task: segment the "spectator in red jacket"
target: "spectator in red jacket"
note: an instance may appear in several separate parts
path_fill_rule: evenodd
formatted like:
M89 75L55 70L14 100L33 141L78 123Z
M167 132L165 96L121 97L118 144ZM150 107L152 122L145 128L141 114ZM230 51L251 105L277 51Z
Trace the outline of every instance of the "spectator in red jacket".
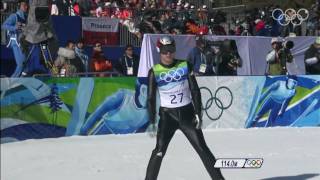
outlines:
M265 27L265 23L264 21L260 19L256 19L255 22L255 26L256 36L268 36L268 32L266 28Z
M105 57L103 52L101 43L96 43L94 48L93 49L93 53L91 63L91 71L94 72L103 72L112 71L112 65L111 61L107 60ZM103 77L105 75L102 73L97 76Z

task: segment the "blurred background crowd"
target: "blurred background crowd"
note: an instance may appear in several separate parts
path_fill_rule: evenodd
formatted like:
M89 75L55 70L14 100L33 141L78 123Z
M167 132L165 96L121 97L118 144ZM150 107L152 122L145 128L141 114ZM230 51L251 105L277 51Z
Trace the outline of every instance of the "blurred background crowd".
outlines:
M113 69L124 75L136 75L140 58L134 53L134 46L141 46L142 37L144 33L159 34L173 34L214 35L243 36L267 36L271 37L304 36L320 36L320 4L318 0L293 0L283 1L237 0L224 1L220 0L203 0L199 1L191 0L49 0L49 9L51 16L82 16L80 17L116 18L120 20L122 30L128 33L120 33L120 40L124 36L128 39L137 39L134 44L130 40L119 44L124 47L123 54L118 58L117 65L112 65L112 63L104 54L100 43L96 43L92 48L94 52L89 57L84 50L86 46L80 36L76 42L72 41L68 41L64 47L60 47L57 51L57 56L54 60L52 66L58 68L59 73L63 72L63 76L69 76L75 73L86 73L89 71L97 72L96 76L105 76L99 73ZM274 13L274 9L285 9L292 8L296 10L303 8L308 10L300 13L304 17L308 16L305 21L301 21L297 18L293 19L292 22L285 26L281 26L281 12ZM10 14L14 13L21 8L21 3L17 6L17 0L3 0L1 3L1 24L8 20ZM16 64L22 66L23 60L16 59ZM5 28L3 24L2 29L2 36L6 34ZM133 71L128 72L128 67L132 67ZM241 62L237 62L236 67L241 66ZM196 43L200 48L201 40Z
M220 2L216 0L199 1L187 0L69 0L50 0L50 5L51 15L94 17L107 17L120 19L122 24L126 26L130 32L141 38L144 33L159 33L182 34L202 34L225 35L229 35L278 36L288 36L290 30L299 36L312 35L319 35L320 19L319 1L315 0L307 1L301 1L295 0L284 3L276 2L274 4L270 2L266 5L249 1L247 3L248 5L240 0L236 1ZM309 10L309 18L299 26L295 27L283 27L272 18L272 11L277 8L292 8L296 9L305 8ZM6 12L10 11L8 7L9 2L1 1L1 11Z

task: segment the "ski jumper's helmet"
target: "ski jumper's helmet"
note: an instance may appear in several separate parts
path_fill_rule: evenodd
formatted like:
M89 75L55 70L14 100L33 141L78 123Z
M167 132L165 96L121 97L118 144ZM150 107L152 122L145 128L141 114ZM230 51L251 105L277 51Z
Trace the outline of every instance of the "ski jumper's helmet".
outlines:
M162 37L158 40L157 45L160 51L160 53L168 53L166 52L174 53L176 50L175 42L173 38L170 36L164 36Z

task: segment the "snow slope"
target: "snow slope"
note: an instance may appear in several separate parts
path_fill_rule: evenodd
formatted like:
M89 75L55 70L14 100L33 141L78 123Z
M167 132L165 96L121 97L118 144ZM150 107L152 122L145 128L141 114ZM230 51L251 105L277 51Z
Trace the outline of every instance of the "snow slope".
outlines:
M146 134L135 134L133 135L112 135L81 137L77 136L54 139L31 140L13 143L1 144L1 180L143 180L148 160L155 143L155 139L150 137ZM246 157L259 158L264 158L263 166L259 169L223 169L222 172L227 180L254 180L258 179L271 180L300 180L309 179L313 180L320 179L320 128L274 128L258 129L242 129L238 130L232 129L205 130L205 137L208 145L216 157L223 158L242 158ZM158 180L210 180L209 176L197 155L181 132L177 132L168 148L159 176Z

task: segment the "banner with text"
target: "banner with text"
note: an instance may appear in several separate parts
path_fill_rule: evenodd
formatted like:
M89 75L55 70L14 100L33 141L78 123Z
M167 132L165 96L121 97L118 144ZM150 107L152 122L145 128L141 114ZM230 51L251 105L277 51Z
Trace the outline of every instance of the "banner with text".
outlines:
M89 17L85 17L83 18L82 19L82 31L84 39L86 44L91 45L93 45L98 42L102 44L103 45L118 45L119 39L119 21L118 19L110 18L99 18Z

